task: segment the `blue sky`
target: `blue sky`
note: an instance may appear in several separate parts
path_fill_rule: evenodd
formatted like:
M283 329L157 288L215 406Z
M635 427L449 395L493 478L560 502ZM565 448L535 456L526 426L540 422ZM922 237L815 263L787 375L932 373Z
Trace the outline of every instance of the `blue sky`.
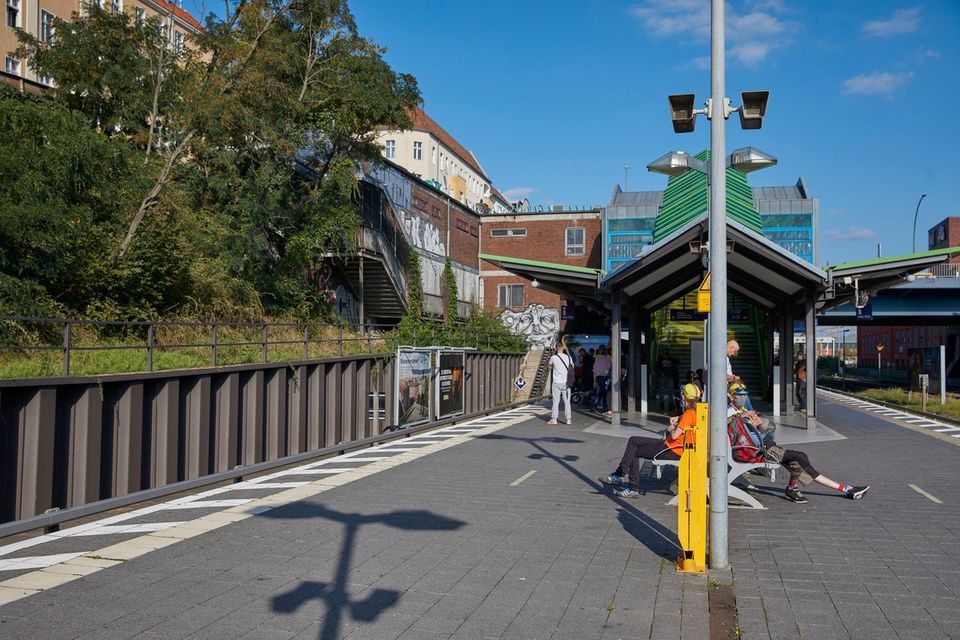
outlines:
M527 195L533 203L606 204L614 185L624 183L624 165L629 165L629 188L655 191L665 187L665 178L645 171L646 164L673 148L696 153L709 145L709 121L700 117L694 134L674 135L668 117L666 96L672 93L696 92L698 102L709 96L709 0L576 1L486 0L482 3L429 0L355 0L350 3L362 32L389 50L385 57L396 70L414 74L420 85L426 111L476 155L496 187L510 195ZM752 174L752 185L794 184L802 174L821 203L821 263L873 257L880 242L884 255L910 252L914 211L921 193L926 193L918 221L917 247L926 248L926 230L948 215L960 215L960 184L952 157L960 140L960 119L947 109L960 101L960 1L945 0L916 3L872 1L729 0L727 24L727 94L739 105L739 91L769 89L772 94L763 130L743 132L735 116L728 121L728 149L751 144L779 158L779 166Z
M608 203L613 186L624 182L624 165L629 165L630 189L662 190L667 179L645 171L646 164L673 148L695 153L709 146L709 121L700 117L694 134L674 135L668 117L666 95L693 91L700 103L709 93L709 0L486 0L482 3L441 0L352 0L350 4L362 33L388 49L385 57L395 69L417 77L427 112L475 154L495 185L510 196L526 196L535 204L595 205ZM889 2L882 0L727 0L727 95L739 104L739 91L765 89L772 91L766 119L761 131L742 132L736 115L728 121L728 150L750 144L779 158L779 166L752 174L751 184L759 186L793 184L802 175L821 204L820 264L873 257L880 242L884 256L910 252L914 210L921 194L928 194L921 207L916 241L918 249L926 248L926 230L948 215L960 215L960 184L952 157L960 141L960 118L947 110L960 101L960 1Z

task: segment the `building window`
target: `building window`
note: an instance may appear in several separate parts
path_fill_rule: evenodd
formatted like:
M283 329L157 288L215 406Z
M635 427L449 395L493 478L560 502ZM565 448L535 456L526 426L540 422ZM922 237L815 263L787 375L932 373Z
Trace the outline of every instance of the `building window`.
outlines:
M566 228L565 239L565 256L580 256L585 254L585 228L575 227L573 228Z
M54 15L46 11L41 11L40 40L44 43L51 43L54 33Z
M395 158L396 148L396 140L386 140L385 145L385 156L387 159L391 159Z
M504 308L515 307L522 307L524 304L524 285L520 284L502 284L498 286L498 307Z
M111 14L116 15L122 12L122 0L110 0L110 6Z
M134 7L135 22L138 26L144 24L146 17L145 10L140 7Z
M38 80L42 84L49 87L53 86L53 80L52 76L40 76Z
M527 237L527 229L523 228L511 228L509 229L492 229L490 233L491 237Z
M422 151L423 146L422 142L413 142L413 160L422 160Z
M436 147L431 147L431 164L436 166L437 162L437 152Z
M20 22L19 18L20 10L20 0L6 0L6 25L9 27L16 28L20 27Z
M20 62L18 59L7 56L5 60L5 69L6 73L19 76L20 74Z
M174 50L177 55L182 55L184 50L184 36L183 32L175 30L174 35Z

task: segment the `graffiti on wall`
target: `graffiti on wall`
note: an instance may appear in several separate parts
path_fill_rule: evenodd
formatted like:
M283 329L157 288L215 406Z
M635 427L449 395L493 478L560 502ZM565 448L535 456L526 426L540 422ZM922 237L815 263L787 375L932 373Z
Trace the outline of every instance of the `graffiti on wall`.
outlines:
M368 175L381 185L394 207L405 209L410 207L411 197L411 184L410 180L391 167L374 163L372 163L368 172Z
M338 279L331 265L324 262L315 269L306 269L304 275L308 281L327 303L331 304L337 313L345 320L353 326L360 326L360 301L350 288Z
M427 220L419 216L407 213L404 217L403 225L408 237L415 247L440 255L445 255L446 251L441 232L431 223Z
M512 332L527 339L533 347L548 348L553 346L558 337L560 317L559 309L547 308L542 304L532 303L524 310L518 313L510 310L504 311L499 318L502 324Z

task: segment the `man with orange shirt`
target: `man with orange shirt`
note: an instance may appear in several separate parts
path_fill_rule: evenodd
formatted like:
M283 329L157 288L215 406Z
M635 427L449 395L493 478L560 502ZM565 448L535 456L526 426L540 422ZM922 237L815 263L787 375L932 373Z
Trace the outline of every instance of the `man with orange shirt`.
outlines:
M641 465L640 460L659 459L679 460L683 449L684 429L696 426L696 405L700 397L700 389L692 384L687 384L681 389L685 410L681 417L671 417L665 440L634 436L629 439L621 462L613 474L599 478L602 483L615 486L614 495L627 498L639 498L639 473Z

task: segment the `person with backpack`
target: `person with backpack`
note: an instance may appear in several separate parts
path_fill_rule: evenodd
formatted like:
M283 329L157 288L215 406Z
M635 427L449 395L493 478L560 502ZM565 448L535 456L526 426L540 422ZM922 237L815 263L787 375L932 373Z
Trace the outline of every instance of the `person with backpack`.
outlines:
M548 422L549 426L558 424L559 408L561 400L564 404L566 424L572 426L571 388L575 381L572 361L563 342L559 341L556 346L556 353L549 359L548 368L552 370L552 396L553 400L551 418Z
M612 368L612 362L607 353L607 348L602 345L597 348L597 354L593 366L593 372L595 383L594 410L598 412L602 412L606 414L611 414L610 408L607 401L607 394L611 384L610 376Z
M635 499L639 497L639 474L641 466L641 460L645 461L653 458L676 460L680 459L683 449L684 430L695 426L697 420L696 405L700 397L700 391L694 384L686 384L681 391L685 406L683 415L671 418L664 439L648 438L633 436L629 438L621 461L614 473L599 478L601 483L614 486L614 494L620 497Z
M769 460L777 462L791 474L785 493L785 499L800 504L809 502L799 490L799 484L806 486L813 482L841 492L848 498L858 500L869 490L870 486L856 486L837 482L822 474L814 468L807 455L801 451L782 448L774 443L772 428L767 420L763 418L755 411L746 409L747 389L742 383L736 382L728 386L728 397L730 404L728 411L728 436L731 442L731 452L740 462L751 462Z

